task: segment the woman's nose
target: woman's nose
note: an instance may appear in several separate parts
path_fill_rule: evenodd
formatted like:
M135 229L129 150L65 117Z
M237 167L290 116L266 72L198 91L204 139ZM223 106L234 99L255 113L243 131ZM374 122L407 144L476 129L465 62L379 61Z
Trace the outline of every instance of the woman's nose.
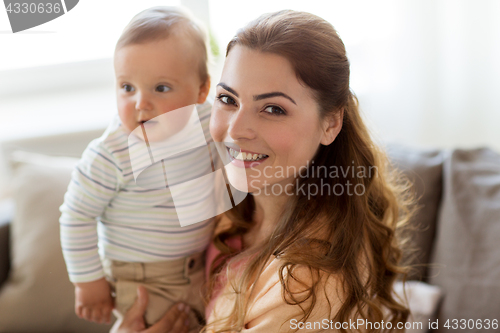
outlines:
M254 127L255 123L254 119L254 115L251 110L243 107L239 107L241 108L233 114L230 120L228 131L229 136L234 140L254 139L256 136L256 128Z
M152 110L153 106L151 100L151 98L145 93L140 92L135 95L137 96L136 103L136 110L141 111L148 111Z

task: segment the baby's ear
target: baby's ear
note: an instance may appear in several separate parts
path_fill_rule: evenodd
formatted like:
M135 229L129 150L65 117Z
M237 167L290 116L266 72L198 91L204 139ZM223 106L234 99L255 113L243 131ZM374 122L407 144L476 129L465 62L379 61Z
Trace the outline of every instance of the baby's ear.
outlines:
M210 81L210 77L207 77L207 80L200 85L200 87L198 99L197 104L201 104L204 103L208 95L210 90L210 86L211 82Z
M327 116L324 120L323 129L323 136L321 140L321 144L327 146L331 144L335 139L339 133L342 127L343 121L344 109L342 109L331 116Z

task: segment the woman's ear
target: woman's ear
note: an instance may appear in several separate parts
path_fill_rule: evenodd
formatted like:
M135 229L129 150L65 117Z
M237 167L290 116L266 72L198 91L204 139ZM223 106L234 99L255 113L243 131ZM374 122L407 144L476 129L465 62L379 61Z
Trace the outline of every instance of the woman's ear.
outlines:
M210 81L210 77L208 77L207 80L200 85L199 95L198 97L197 104L200 104L204 103L209 93L210 89L211 82Z
M335 139L339 133L342 127L344 113L344 109L339 110L341 111L335 113L334 115L328 116L324 119L323 130L323 136L320 142L326 146L330 145Z

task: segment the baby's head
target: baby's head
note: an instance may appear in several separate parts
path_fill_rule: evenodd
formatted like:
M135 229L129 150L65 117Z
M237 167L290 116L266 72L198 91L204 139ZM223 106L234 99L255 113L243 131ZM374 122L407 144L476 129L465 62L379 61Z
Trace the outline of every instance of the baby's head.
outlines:
M145 122L167 112L190 105L203 103L206 99L210 86L210 79L208 71L208 61L209 47L207 34L205 29L190 13L183 9L175 7L154 7L137 14L125 28L115 48L114 62L117 93L117 104L120 118L125 128L131 131Z

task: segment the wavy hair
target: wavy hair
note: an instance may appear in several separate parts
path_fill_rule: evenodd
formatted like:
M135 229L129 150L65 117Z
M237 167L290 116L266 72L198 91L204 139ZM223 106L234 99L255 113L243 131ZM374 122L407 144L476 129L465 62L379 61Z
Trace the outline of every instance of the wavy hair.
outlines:
M252 228L255 203L251 195L236 207L226 213L232 224L214 235L214 244L221 252L210 269L209 294L213 292L218 275L226 275L235 291L234 307L229 317L217 321L216 332L238 331L243 328L251 287L272 255L281 258L280 277L283 297L288 304L298 305L302 308L304 321L310 316L317 301L317 294L328 291L320 290L322 275L338 277L343 293L342 303L333 320L343 322L355 317L363 318L372 322L391 321L394 328L397 322L406 322L410 312L393 294L393 283L399 275L406 276L408 268L401 265L402 251L402 238L399 233L414 213L414 196L409 181L396 170L391 167L385 152L374 143L360 115L357 98L349 88L350 66L343 43L332 25L323 19L309 13L287 10L263 15L240 30L228 44L226 56L237 45L262 52L280 55L291 63L299 80L312 90L320 112L320 120L340 112L343 117L342 129L332 144L320 146L309 168L324 166L348 167L355 166L377 172L362 175L349 172L338 177L318 176L302 176L298 178L298 186L338 186L365 189L361 195L348 195L347 191L339 195L324 194L306 195L298 191L288 201L274 231L258 250L239 252L226 244L227 239L244 234ZM243 257L248 260L240 275L230 271L231 263ZM295 267L306 267L313 281L303 281L293 273ZM306 292L295 293L291 285L298 283L306 288Z

